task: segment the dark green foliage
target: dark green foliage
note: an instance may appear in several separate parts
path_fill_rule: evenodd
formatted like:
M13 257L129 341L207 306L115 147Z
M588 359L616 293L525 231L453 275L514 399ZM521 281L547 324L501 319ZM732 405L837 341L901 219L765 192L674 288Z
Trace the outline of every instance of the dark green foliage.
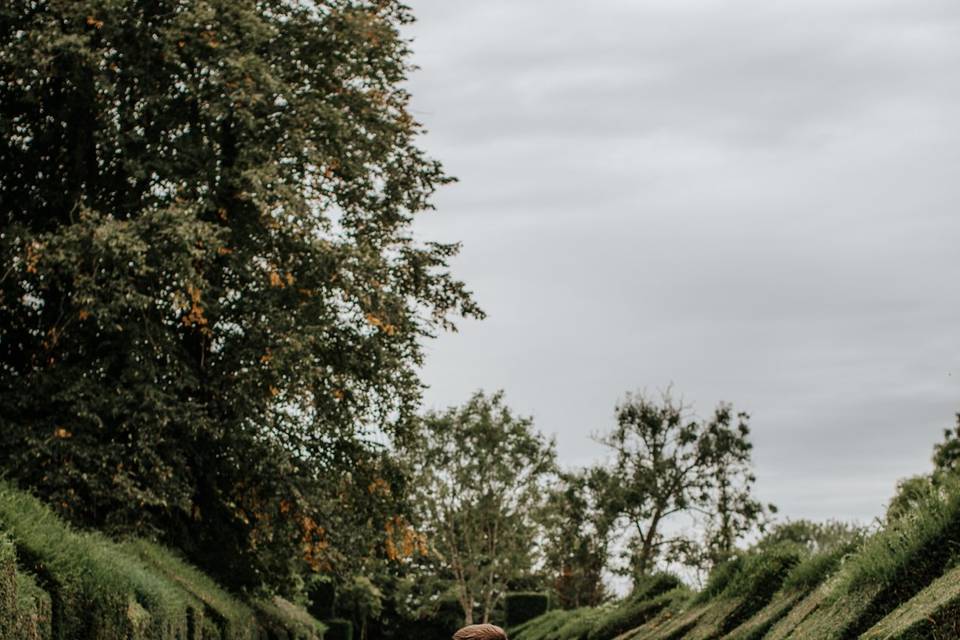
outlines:
M210 578L168 550L156 544L137 539L133 539L123 543L122 548L125 553L144 562L150 570L176 584L189 596L188 613L195 621L195 626L205 626L218 629L227 637L240 637L255 625L255 615L252 609L227 592Z
M318 619L330 619L334 617L336 594L336 589L334 581L330 578L326 576L316 576L308 585L307 590L307 594L309 601L308 610L312 615Z
M431 207L431 195L449 179L416 145L421 128L407 110L408 44L398 30L412 18L404 5L388 0L203 0L41 0L0 4L0 426L0 466L76 522L122 532L163 532L167 540L235 586L293 588L295 574L328 559L303 554L303 538L318 537L320 483L391 435L400 437L421 396L418 375L424 341L459 315L481 315L463 286L446 269L456 245L417 242L411 232L414 215Z
M507 628L516 627L523 623L546 613L550 608L550 599L548 594L544 593L522 592L515 592L504 595L504 603L506 623Z
M327 627L327 630L324 636L324 640L353 640L354 632L353 624L350 620L336 619L332 619L324 622Z
M637 602L637 601L648 600L654 597L682 586L683 584L679 578L672 574L662 572L659 572L639 578L634 584L634 587L630 595L629 600Z
M738 573L731 578L721 597L739 600L736 610L724 619L720 627L724 631L728 631L762 609L781 588L785 580L806 555L803 549L793 544L784 544L778 546L747 554Z
M572 616L555 633L556 637L568 640L587 640L591 630L604 613L604 609L593 607L585 607L574 611Z

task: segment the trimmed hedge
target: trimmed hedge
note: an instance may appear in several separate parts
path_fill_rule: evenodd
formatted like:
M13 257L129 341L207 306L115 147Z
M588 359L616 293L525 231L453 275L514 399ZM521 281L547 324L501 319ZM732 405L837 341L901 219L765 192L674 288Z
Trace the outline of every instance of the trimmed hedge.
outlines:
M179 557L173 552L157 544L141 539L131 539L120 544L121 548L128 554L142 561L153 571L179 586L192 599L188 612L192 628L205 628L217 631L218 635L228 640L258 638L256 616L254 610L223 589L211 578ZM267 621L267 628L275 625Z
M861 636L865 640L918 640L930 638L960 638L960 568L955 568L937 580L910 600L899 607Z
M789 637L814 637L825 640L856 637L865 632L892 611L915 596L942 575L955 562L955 550L960 543L960 483L952 480L917 502L915 509L894 520L864 543L857 553L849 557L835 577L822 587L821 601L811 613L796 625Z
M689 591L678 586L672 590L655 594L648 599L632 597L617 607L604 614L597 620L587 636L588 640L607 640L615 637L629 630L640 626L650 620L672 603L689 598Z
M140 540L116 543L99 534L74 530L35 498L0 481L0 532L7 532L0 540L0 640L13 640L75 640L87 638L107 640L321 640L325 627L303 610L282 599L255 602L252 608L224 590L211 579L161 546ZM13 619L17 622L13 636L7 633ZM31 573L36 575L43 590L32 579ZM19 572L17 562L28 571Z
M333 619L325 621L327 630L323 640L353 640L354 631L352 622L344 619Z
M101 640L173 640L187 636L187 613L191 600L178 586L152 572L139 560L122 552L119 547L102 536L74 531L35 498L3 484L0 488L0 524L11 533L23 565L32 570L50 590L53 603L53 637L59 640L94 638Z
M15 547L8 534L0 533L0 640L49 640L51 636L51 601L49 595L37 585L33 577L17 569Z
M545 593L533 592L514 592L505 594L504 601L506 627L511 628L538 617L549 611L550 607L549 595Z
M577 612L568 610L561 610L557 609L527 621L516 627L509 630L509 634L512 640L544 640L557 637L556 632L569 622L577 617Z
M320 620L332 619L335 615L336 588L332 579L324 576L316 578L310 582L307 591L307 595L309 600L308 611L316 618Z
M316 620L305 611L297 607L285 599L278 597L268 600L258 600L253 603L260 628L267 632L267 638L279 640L322 640L327 627Z

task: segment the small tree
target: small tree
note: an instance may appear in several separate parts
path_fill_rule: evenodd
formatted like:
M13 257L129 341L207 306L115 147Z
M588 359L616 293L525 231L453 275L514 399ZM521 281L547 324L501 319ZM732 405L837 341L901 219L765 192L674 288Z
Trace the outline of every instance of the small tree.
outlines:
M751 497L754 478L750 470L750 451L748 417L744 412L734 415L730 405L720 404L709 421L697 420L667 391L657 402L639 394L629 396L616 408L616 428L599 440L614 451L614 461L608 469L604 499L606 512L628 536L629 571L635 580L651 573L659 560L699 556L697 563L717 560L729 554L737 540L759 521L764 509ZM706 520L706 539L700 543L690 537L665 531L664 523L681 514Z
M453 587L467 625L479 620L486 623L506 590L510 580L529 571L532 564L535 530L532 514L540 502L546 480L555 468L554 444L535 431L531 419L516 417L504 403L502 392L489 396L477 392L464 406L427 414L420 422L420 433L405 452L412 468L414 500L434 552L453 576Z

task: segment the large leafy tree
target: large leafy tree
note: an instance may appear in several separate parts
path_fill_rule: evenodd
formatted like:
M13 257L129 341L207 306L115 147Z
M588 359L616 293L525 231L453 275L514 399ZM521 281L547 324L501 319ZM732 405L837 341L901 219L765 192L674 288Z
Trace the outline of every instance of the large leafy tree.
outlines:
M460 604L466 625L478 621L487 622L512 580L525 577L532 569L537 531L534 515L541 504L547 481L555 471L555 444L536 431L530 418L516 417L505 403L502 392L491 395L477 393L463 406L426 414L422 420L419 436L404 453L410 467L414 504L438 564L437 575L452 575L451 589Z
M680 560L708 566L730 556L738 539L762 521L766 509L753 497L752 489L755 479L752 472L748 417L745 413L734 414L729 405L721 404L708 421L692 416L680 402L666 392L660 399L652 399L640 394L629 394L616 409L616 426L600 440L613 451L613 461L604 470L606 481L603 501L608 515L624 534L629 560L628 573L638 580L653 572L661 561ZM698 537L691 534L699 526L705 535Z
M123 530L159 530L208 566L244 585L290 572L290 553L267 554L285 544L299 551L324 548L324 529L309 498L332 472L366 453L368 441L399 433L418 401L421 342L460 315L481 315L465 288L446 271L456 245L414 242L410 224L448 177L415 145L421 129L407 110L408 47L398 30L412 18L404 5L387 0L24 0L0 5L0 464L82 523Z

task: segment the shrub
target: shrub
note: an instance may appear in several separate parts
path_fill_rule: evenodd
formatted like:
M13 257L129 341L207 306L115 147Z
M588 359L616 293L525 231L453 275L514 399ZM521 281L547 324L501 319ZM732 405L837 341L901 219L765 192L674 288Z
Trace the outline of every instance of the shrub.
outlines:
M799 563L790 573L784 581L783 586L784 590L807 591L814 588L823 582L839 568L845 557L855 549L855 544L850 544L819 553L814 553Z
M326 634L323 636L324 640L353 640L353 624L351 621L342 619L332 619L324 622L327 628Z
M702 604L718 596L724 591L735 576L742 569L743 559L743 555L737 555L715 566L709 575L705 586L693 599L693 604Z
M670 573L657 573L638 579L635 583L629 599L633 601L648 600L663 593L665 593L683 585L679 578Z
M517 626L542 615L548 611L550 606L549 596L545 593L531 592L514 592L506 594L504 599L506 624L508 628Z
M309 601L308 610L316 619L330 619L334 617L335 613L336 588L333 580L327 576L316 576L309 583L307 589L307 594Z
M750 599L761 599L766 603L782 585L789 574L798 565L805 554L803 549L794 544L787 543L760 551L749 552L744 555L739 570L732 575L721 593L726 597L742 597Z

